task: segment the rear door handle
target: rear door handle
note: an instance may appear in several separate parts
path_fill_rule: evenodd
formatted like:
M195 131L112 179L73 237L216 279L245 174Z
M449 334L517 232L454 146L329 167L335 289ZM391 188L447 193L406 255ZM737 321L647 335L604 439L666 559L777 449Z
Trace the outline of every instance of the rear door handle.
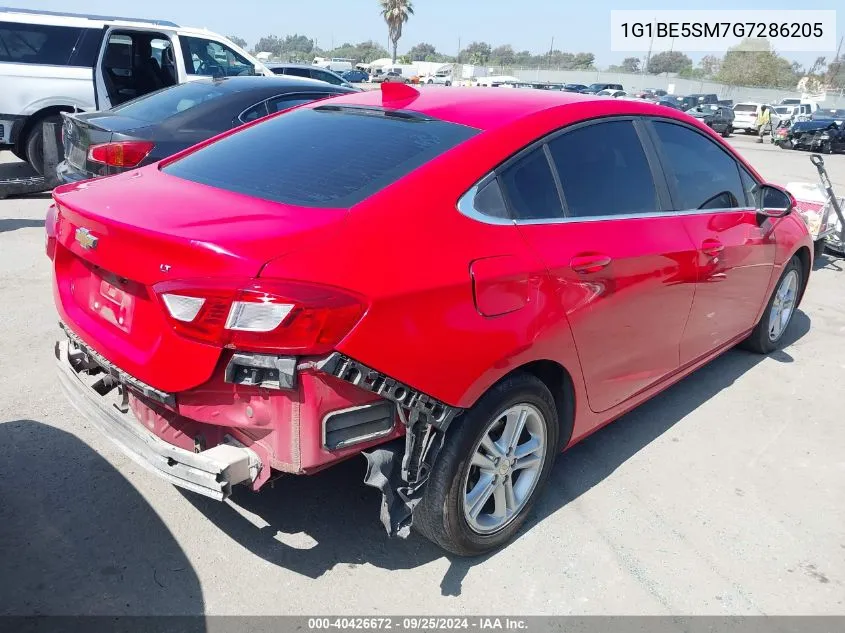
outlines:
M587 274L597 272L608 266L611 262L611 258L604 255L594 254L596 255L583 255L573 257L570 262L570 268L574 271L580 274Z
M709 256L714 257L720 254L724 250L724 246L719 240L713 239L705 239L701 246L701 251L705 254Z

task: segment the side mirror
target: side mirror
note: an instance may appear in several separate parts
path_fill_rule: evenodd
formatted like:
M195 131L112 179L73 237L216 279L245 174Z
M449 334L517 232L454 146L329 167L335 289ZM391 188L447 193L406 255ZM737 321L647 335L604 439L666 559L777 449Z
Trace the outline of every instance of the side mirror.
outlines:
M757 198L758 202L758 212L762 215L767 217L778 218L783 217L790 213L796 206L795 198L789 192L782 188L771 184L765 184L760 187Z

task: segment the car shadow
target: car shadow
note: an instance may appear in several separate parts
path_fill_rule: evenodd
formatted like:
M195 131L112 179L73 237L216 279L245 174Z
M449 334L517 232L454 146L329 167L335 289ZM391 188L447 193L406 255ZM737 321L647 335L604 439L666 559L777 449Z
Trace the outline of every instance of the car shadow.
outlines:
M845 270L845 260L840 256L835 255L828 252L825 252L814 260L813 271L823 270L821 269L828 270L841 271Z
M199 580L181 547L140 493L110 464L76 436L44 423L28 420L0 422L0 446L4 446L0 469L0 538L3 572L0 576L0 616L95 615L204 615L204 603ZM203 617L191 617L180 621L182 631L206 631Z
M451 563L440 583L441 595L461 595L463 580L471 568L497 553L475 558L462 558L448 555L413 531L408 540L388 539L378 519L380 497L378 492L363 485L364 460L353 459L309 477L282 477L270 488L257 493L243 491L233 496L232 503L222 504L188 492L182 493L198 510L232 539L266 561L315 579L337 565L355 566L366 563L386 570L411 569L446 556ZM767 357L735 349L728 352L638 408L568 450L557 460L549 484L535 506L520 535L598 484L639 451L766 358L782 362L794 361L787 351L775 352ZM809 332L810 318L799 309L785 336L787 347Z
M24 228L36 228L40 227L43 228L45 224L45 220L27 219L19 219L15 218L5 219L0 218L0 233L8 232Z
M4 181L9 181L36 177L39 174L27 163L16 159L12 161L0 162L0 199L9 198L25 198L46 199L51 196L51 189L36 189L19 194L17 188L13 194L4 188Z

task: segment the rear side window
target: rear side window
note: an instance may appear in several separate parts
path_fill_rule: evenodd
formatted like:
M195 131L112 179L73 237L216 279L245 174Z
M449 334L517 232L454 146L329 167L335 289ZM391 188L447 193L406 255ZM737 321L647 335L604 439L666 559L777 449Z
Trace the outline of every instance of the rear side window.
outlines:
M522 220L536 220L562 218L563 211L560 199L550 166L542 145L503 170L500 176L507 195L513 217Z
M311 78L311 71L307 68L290 67L282 69L284 74L306 78Z
M611 121L586 126L569 131L552 140L549 147L560 179L568 217L588 217L652 213L659 209L656 190L647 158L632 121Z
M738 163L714 141L693 130L677 124L655 121L653 125L660 143L665 161L664 169L672 187L676 210L722 209L746 206L746 193L741 182Z
M436 120L389 115L382 111L322 106L314 109L297 110L244 129L196 151L162 168L164 173L210 186L280 203L310 207L342 208L354 205L478 133L477 129Z
M320 93L314 92L314 93L277 96L272 98L267 101L267 108L271 114L320 99L335 95L332 93Z
M0 22L0 62L52 65L68 65L72 58L75 47L86 29L71 27L43 25L8 22Z
M137 120L147 122L158 122L206 102L219 98L231 92L221 88L219 84L209 81L195 81L172 87L146 95L116 107L113 111Z
M335 85L340 85L344 82L340 77L328 72L317 70L312 70L311 72L313 80L314 79L322 81Z

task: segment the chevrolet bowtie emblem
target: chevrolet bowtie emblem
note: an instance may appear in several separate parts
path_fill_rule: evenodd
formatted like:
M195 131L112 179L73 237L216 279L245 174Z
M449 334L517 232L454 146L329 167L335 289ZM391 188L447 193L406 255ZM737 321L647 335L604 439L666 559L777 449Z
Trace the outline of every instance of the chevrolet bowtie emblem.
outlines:
M83 249L90 250L96 248L99 239L91 233L87 228L78 228L75 233L75 240Z

